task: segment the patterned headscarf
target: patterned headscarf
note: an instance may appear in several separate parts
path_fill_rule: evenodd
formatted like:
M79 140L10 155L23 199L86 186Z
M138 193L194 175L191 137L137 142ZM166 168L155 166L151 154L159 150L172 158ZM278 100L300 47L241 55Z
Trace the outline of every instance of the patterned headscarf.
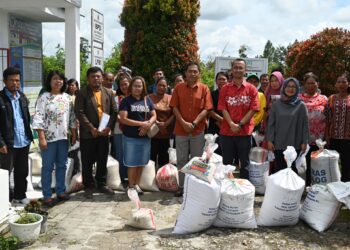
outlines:
M291 77L289 78L288 78L284 81L283 86L280 93L281 97L281 101L287 104L293 105L297 105L301 100L299 98L300 90L300 86L299 82L296 78L292 77ZM292 81L295 83L296 87L296 93L292 96L291 97L286 95L285 92L286 87L290 81Z

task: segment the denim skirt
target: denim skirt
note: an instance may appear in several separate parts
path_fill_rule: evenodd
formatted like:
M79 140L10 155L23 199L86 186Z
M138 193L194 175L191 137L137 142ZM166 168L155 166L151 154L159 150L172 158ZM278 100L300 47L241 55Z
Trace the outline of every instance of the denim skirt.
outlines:
M148 137L144 138L134 138L123 135L123 161L125 166L130 167L146 166L148 163L150 159L150 155L151 141Z

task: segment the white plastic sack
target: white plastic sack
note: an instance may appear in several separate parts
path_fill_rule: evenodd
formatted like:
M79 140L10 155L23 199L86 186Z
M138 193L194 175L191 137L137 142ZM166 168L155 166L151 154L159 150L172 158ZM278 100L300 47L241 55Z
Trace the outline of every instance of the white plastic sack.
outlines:
M108 155L107 168L107 178L106 182L107 186L114 190L124 191L124 188L121 182L121 180L119 172L119 162L115 159L112 156Z
M249 180L255 187L255 192L258 194L265 194L267 177L269 176L269 172L270 162L268 161L263 162L265 163L258 163L250 160L250 164L248 168L249 174Z
M179 185L178 168L173 165L169 163L160 168L157 172L156 179L157 184L159 188L160 189L166 191L173 192L178 190L179 189Z
M305 186L305 181L296 174L290 167L297 155L293 147L288 146L284 152L288 168L281 170L267 178L266 190L263 202L258 219L258 225L265 226L288 226L297 224L299 219L299 210L301 197Z
M216 168L215 164L209 162L207 163L200 157L194 157L180 170L181 172L193 175L200 179L210 183L213 179Z
M170 148L168 149L169 159L169 163L175 165L177 165L177 162L176 149L172 148Z
M74 168L74 160L71 158L69 158L67 159L66 168L67 166L66 171L65 182L66 190L68 190L72 177L72 175Z
M329 228L336 218L339 212L341 204L328 189L326 186L316 184L311 187L305 199L300 212L300 218L305 221L308 225L317 231L322 232Z
M77 192L83 189L84 187L82 177L82 173L78 173L73 176L69 186L66 192L70 193Z
M346 208L350 209L350 182L335 182L327 184L327 186L330 192L335 196L338 201L343 203L348 207Z
M139 185L141 189L149 191L159 191L159 189L156 183L156 178L155 180L156 175L155 168L155 164L154 162L150 160L149 162L144 168L142 172L140 181Z
M255 219L254 210L254 206L255 188L248 180L244 179L224 179L221 183L221 199L218 213L213 225L217 227L244 228L246 229L251 228L257 228L257 224Z
M307 147L305 151L306 152L300 152L300 154L296 160L295 161L295 165L299 175L303 175L306 171L307 167L306 159L306 155L307 155L310 149L310 147L307 143Z
M184 188L183 201L176 223L173 233L178 234L187 234L201 231L210 227L213 223L217 215L218 209L220 202L220 186L215 179L210 183L199 179L192 175L185 174Z
M141 204L137 193L136 190L129 189L128 191L128 195L130 199L134 202L135 206L135 207L132 211L131 215L127 223L125 224L135 228L144 229L148 229L155 230L156 228L154 217L152 209L144 208L141 207Z
M332 182L336 182L340 181L341 177L339 166L339 154L337 151L324 149L323 150L324 142L316 140L316 142L320 149L320 150L311 153L311 179L313 184L321 184L325 185Z
M249 157L250 161L253 161L257 163L263 163L267 161L268 151L265 149L261 147L253 147L250 152Z
M30 192L34 191L34 188L32 182L32 172L31 161L28 157L28 176L26 177L27 183L27 188L26 192Z
M236 167L232 165L224 165L222 164L218 166L215 171L214 176L215 179L220 182L226 178L230 178L229 179L233 178L233 172L235 171Z
M177 164L176 151L176 149L174 148L170 148L168 149L169 159L169 163L175 165Z
M252 133L252 136L255 141L256 145L259 147L262 142L264 141L265 137L264 135L259 133L256 131Z
M32 174L33 175L39 175L40 177L41 173L42 163L42 158L40 153L38 152L33 152L35 153L30 153L28 156L31 162Z

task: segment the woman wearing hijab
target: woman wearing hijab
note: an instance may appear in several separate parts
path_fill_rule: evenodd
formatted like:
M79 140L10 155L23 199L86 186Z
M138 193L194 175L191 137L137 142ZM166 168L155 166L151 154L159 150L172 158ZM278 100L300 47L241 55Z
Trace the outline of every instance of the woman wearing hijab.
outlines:
M274 101L279 99L281 90L284 80L284 78L281 72L277 71L276 71L271 74L269 84L265 92L266 102L266 106L265 115L261 128L261 132L264 133L266 132L266 128L268 123L268 119L270 110Z
M272 173L274 173L287 167L283 152L288 146L293 146L296 150L298 154L302 151L304 152L309 141L309 136L308 113L306 105L299 98L300 88L299 81L294 78L289 78L284 81L281 91L280 99L274 102L271 109L268 122L267 132L268 148L270 151L274 151L275 157L275 165ZM294 162L292 166L294 171L296 171Z

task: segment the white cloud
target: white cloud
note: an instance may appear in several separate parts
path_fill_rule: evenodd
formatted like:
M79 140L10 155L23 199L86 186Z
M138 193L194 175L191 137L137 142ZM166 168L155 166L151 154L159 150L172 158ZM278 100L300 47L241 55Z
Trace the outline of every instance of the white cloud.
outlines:
M226 45L224 55L237 56L240 45L245 44L250 48L248 55L253 57L261 53L268 39L275 45L287 45L296 39L301 40L307 39L313 34L322 30L327 27L340 27L350 30L350 6L345 0L340 4L340 0L295 0L291 1L281 0L269 0L265 1L253 0L201 0L201 14L196 25L201 58L205 59L214 55L221 55ZM81 35L90 40L90 9L94 8L103 13L105 18L105 56L110 55L113 46L123 40L124 30L119 23L119 16L122 10L123 0L100 0L97 5L95 0L83 0L81 12L86 17L81 19ZM64 45L64 25L58 24L44 24L44 53L54 54L57 43Z

